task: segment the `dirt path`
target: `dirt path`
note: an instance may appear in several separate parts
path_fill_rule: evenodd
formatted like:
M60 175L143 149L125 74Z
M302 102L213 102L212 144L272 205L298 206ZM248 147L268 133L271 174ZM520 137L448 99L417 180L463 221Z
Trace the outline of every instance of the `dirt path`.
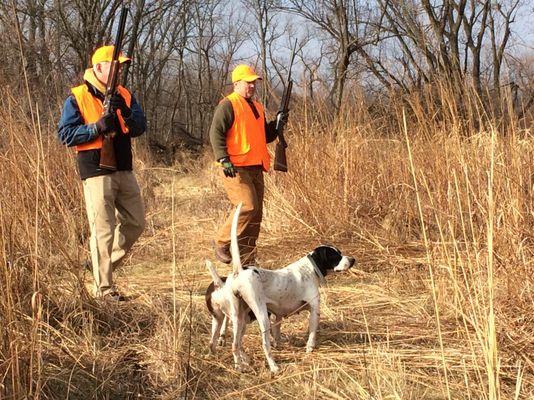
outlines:
M118 273L118 280L132 291L151 292L171 292L173 287L173 275L176 289L181 292L200 291L210 282L204 264L206 257L215 262L211 242L215 231L227 215L230 205L217 183L203 173L196 175L189 175L164 173L158 186L154 188L153 198L148 200L147 210L148 228L132 254L127 267ZM302 237L285 237L282 242L277 238L271 238L267 232L262 232L259 241L259 255L258 260L262 267L275 268L285 265L310 251L312 240ZM221 275L226 275L230 268L220 263L216 263ZM354 246L349 243L340 243L350 251L354 251Z
M127 265L117 276L118 285L135 295L175 299L181 307L187 308L192 300L194 332L191 345L196 375L192 398L283 398L321 398L358 398L439 399L448 397L447 390L456 398L477 398L485 389L484 379L480 379L479 344L464 341L454 314L441 315L442 341L438 339L427 270L419 267L422 257L421 251L415 247L401 249L385 248L348 241L338 244L347 252L355 256L359 263L353 272L328 276L328 284L322 288L321 318L317 352L306 354L304 350L307 327L307 312L283 321L282 331L288 341L273 354L283 368L283 374L268 387L264 387L266 368L256 323L246 330L245 347L252 359L253 372L238 376L233 369L230 346L221 349L217 357L204 357L209 339L210 319L204 303L204 291L210 281L203 262L208 257L213 259L210 243L215 229L224 218L229 206L220 188L206 174L182 175L163 173L148 203L148 228ZM278 268L298 258L314 247L313 238L289 234L283 238L273 238L263 232L259 242L259 262L262 267ZM227 275L230 267L217 263L220 274ZM446 367L448 383L444 384L443 363Z

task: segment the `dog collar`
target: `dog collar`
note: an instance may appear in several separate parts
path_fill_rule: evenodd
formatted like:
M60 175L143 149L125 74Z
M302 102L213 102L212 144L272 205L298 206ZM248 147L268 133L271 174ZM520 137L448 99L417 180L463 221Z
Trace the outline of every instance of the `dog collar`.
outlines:
M324 285L326 282L325 278L321 271L316 264L313 258L309 255L307 255L307 258L310 263L313 267L316 274L318 276L320 285Z

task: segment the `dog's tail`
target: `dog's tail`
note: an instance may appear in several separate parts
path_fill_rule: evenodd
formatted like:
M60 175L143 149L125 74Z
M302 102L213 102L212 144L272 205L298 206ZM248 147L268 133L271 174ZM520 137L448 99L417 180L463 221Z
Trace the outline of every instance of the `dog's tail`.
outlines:
M219 288L223 286L223 282L217 272L213 264L208 260L206 260L206 266L208 269L211 275L214 284L216 288Z
M238 242L237 231L238 221L242 204L243 203L239 203L234 213L231 228L231 240L230 251L232 260L233 272L235 276L240 273L243 269L241 262Z

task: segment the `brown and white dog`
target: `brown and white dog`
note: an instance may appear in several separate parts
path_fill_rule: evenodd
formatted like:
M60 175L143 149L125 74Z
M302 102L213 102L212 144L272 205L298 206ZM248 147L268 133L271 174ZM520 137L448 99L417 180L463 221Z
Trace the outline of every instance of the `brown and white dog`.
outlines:
M271 331L275 343L280 340L280 323L283 318L305 310L309 310L309 335L305 351L310 352L315 349L320 310L320 296L319 287L329 271L338 272L348 270L356 263L353 257L345 256L334 246L320 246L297 261L279 270L269 270L251 266L242 267L237 240L237 222L241 208L238 204L233 220L231 231L231 249L233 273L224 280L218 275L212 263L205 261L213 281L206 295L207 306L212 316L212 332L210 342L210 350L214 353L221 333L225 331L226 319L232 320L233 336L232 350L236 369L241 370L244 365L248 364L248 359L242 350L242 341L246 324L256 318L260 326L263 347L271 372L276 373L280 370L271 354L269 335ZM269 314L274 314L275 323L271 326Z

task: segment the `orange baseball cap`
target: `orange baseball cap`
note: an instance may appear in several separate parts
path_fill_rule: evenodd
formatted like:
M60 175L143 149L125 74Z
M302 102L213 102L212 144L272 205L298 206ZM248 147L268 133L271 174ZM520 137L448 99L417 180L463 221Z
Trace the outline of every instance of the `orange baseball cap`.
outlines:
M113 57L114 45L106 45L108 46L103 46L99 48L93 53L91 61L93 66L101 62L111 62ZM120 51L118 59L120 63L130 62L131 58L124 56Z
M247 82L252 82L258 79L263 79L257 75L253 68L249 66L244 64L240 64L235 67L232 73L232 83L239 82L237 81L243 80Z

